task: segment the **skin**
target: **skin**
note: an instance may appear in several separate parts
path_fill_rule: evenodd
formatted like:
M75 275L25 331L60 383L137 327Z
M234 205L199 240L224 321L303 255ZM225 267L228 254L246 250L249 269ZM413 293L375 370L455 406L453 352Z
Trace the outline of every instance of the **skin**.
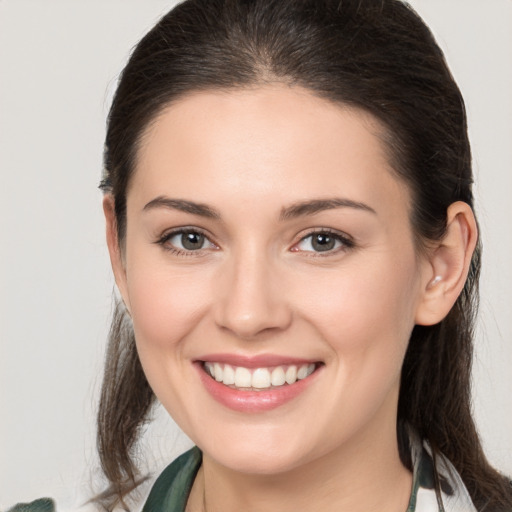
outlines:
M117 284L132 318L141 362L154 393L188 436L203 450L204 458L187 506L190 511L334 510L338 511L406 510L412 477L399 460L396 436L396 416L401 365L413 325L437 323L447 314L463 285L476 239L476 226L469 206L456 202L448 211L448 231L444 240L421 253L416 249L409 219L412 199L408 188L393 173L379 135L384 129L368 114L328 102L302 89L276 85L227 92L213 91L190 94L165 109L145 133L127 198L127 233L121 244L117 241L112 197L106 196L107 237ZM275 410L252 414L233 411L214 401L204 387L192 362L211 352L244 355L275 354L322 362L319 372L302 394ZM344 198L368 208L338 207L279 220L282 210L300 202ZM203 249L176 254L181 236L157 243L170 230L187 227L207 234ZM164 206L144 207L161 196L203 204L216 211L219 218L210 218ZM332 251L314 252L309 234L327 230L353 241L347 245L340 240Z

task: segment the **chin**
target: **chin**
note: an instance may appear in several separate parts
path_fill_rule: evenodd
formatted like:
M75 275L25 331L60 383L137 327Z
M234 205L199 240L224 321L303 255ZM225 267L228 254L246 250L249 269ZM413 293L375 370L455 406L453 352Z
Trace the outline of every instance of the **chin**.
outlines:
M303 439L293 440L286 436L277 436L266 433L260 431L259 435L251 436L228 436L221 441L212 442L212 437L200 447L205 454L221 465L233 471L246 474L269 475L283 473L292 470L311 458L311 453L304 444Z
M259 451L255 453L245 454L235 453L221 454L217 457L215 453L210 456L219 464L233 471L240 473L256 475L272 475L289 472L301 464L297 459L297 453L292 457L288 457L287 454L279 453L262 453Z

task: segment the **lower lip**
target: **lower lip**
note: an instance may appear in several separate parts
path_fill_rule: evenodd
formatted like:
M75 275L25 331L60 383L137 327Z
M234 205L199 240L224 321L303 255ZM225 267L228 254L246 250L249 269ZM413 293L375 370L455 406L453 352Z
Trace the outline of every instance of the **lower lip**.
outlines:
M282 386L266 390L258 391L244 391L235 389L218 382L206 373L201 362L194 363L199 373L200 378L206 389L216 401L233 410L246 413L258 413L272 410L281 406L289 402L303 393L315 379L321 368L317 368L311 375L290 385L286 384Z

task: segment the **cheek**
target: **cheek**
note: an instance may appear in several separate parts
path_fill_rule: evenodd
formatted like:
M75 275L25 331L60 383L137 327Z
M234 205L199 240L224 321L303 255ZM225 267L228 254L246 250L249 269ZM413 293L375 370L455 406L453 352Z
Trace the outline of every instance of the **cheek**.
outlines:
M133 322L138 346L142 347L149 346L156 350L164 350L178 347L183 337L196 326L210 297L209 286L209 277L196 269L175 269L150 262L146 265L138 263L136 268L128 269L128 291Z
M334 369L330 386L332 393L327 399L328 405L338 419L334 424L346 424L348 430L355 432L387 404L385 410L394 415L402 365L410 334L414 325L415 278L416 268L405 264L398 269L386 264L387 273L381 272L382 266L366 267L363 271L340 272L325 280L317 279L308 283L308 300L302 311L307 322L314 325L322 340L328 347L330 356L327 362Z
M147 379L155 394L177 423L186 428L189 421L187 414L189 407L187 396L176 390L183 389L190 389L194 383L190 368L190 347L186 337L196 329L201 320L209 297L208 289L204 284L205 276L199 277L196 272L185 271L181 272L171 269L157 269L157 265L146 267L142 265L128 274L128 289L134 330L138 354Z
M325 279L313 279L308 283L307 306L313 315L322 316L327 327L338 328L342 331L349 330L364 323L368 329L382 325L394 326L398 328L407 319L411 319L416 300L414 270L407 272L407 268L402 268L396 272L390 272L391 267L387 267L385 272L379 273L378 269L366 268L360 272L352 270L336 272L325 276Z
M327 274L319 275L303 284L303 288L308 290L301 307L302 315L309 323L314 324L321 335L330 347L332 354L347 366L346 370L356 373L362 370L363 365L374 366L373 370L379 373L379 367L385 371L392 367L399 371L414 323L419 277L414 257L395 261L390 258L384 258L377 263L373 258L373 265L369 262ZM301 297L297 290L295 295Z

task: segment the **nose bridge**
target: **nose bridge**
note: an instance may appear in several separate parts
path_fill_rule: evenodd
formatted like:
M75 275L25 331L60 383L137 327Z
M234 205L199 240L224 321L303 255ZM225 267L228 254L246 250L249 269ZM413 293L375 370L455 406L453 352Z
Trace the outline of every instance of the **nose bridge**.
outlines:
M219 326L229 330L240 338L250 339L262 332L271 329L284 329L289 324L291 317L291 312L285 297L285 291L280 284L279 273L273 258L254 242L234 251L226 261L220 277L222 283L216 303L216 321Z

